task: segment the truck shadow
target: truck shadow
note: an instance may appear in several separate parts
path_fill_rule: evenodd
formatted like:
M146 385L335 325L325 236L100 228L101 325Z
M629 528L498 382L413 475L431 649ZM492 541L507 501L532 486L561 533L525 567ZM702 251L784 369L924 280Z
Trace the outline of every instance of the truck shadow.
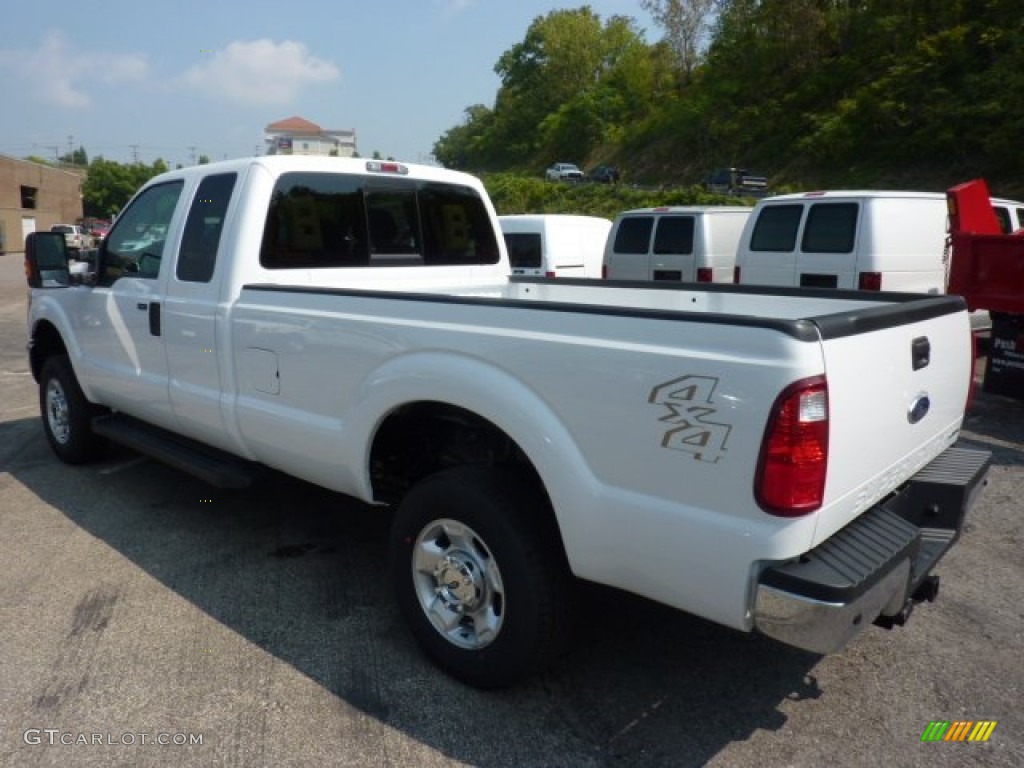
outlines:
M1024 402L985 392L978 388L965 416L961 437L967 446L993 451L993 464L1007 466L1024 464Z
M387 513L278 474L248 492L219 492L172 469L120 452L93 466L65 467L52 458L35 418L0 424L0 445L15 446L0 456L0 467L82 529L116 550L149 575L205 613L311 679L340 700L456 760L480 766L574 765L703 765L732 742L747 740L757 730L778 730L787 721L780 704L822 695L811 672L820 657L789 649L765 639L728 630L613 590L589 586L581 591L582 621L574 651L555 669L512 690L486 693L467 688L438 671L419 654L398 615L386 578Z

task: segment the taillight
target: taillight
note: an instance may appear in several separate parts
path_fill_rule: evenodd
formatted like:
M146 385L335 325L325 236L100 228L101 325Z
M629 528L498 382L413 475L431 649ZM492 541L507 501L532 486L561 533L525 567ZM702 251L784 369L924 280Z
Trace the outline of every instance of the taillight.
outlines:
M608 265L606 264L602 264L602 269L601 278L604 279L608 279Z
M733 272L733 284L741 284L741 267L735 264Z
M829 417L827 385L825 376L817 376L796 382L785 389L776 400L770 413L759 457L754 489L757 502L769 514L795 518L813 512L822 505L828 464Z
M697 282L704 283L708 283L713 282L713 272L712 268L706 267L698 267L696 273Z
M545 273L545 277L549 278L553 278L557 276L555 271L546 271Z
M860 290L873 291L881 291L882 283L882 274L879 272L859 272L858 286Z

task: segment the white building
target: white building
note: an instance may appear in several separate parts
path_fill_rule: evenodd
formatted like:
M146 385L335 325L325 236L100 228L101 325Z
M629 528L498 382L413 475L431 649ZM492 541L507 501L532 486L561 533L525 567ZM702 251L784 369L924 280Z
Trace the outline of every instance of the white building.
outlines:
M321 155L334 155L342 157L353 157L356 153L356 135L354 129L327 130L301 117L295 116L269 124L265 128L266 154Z

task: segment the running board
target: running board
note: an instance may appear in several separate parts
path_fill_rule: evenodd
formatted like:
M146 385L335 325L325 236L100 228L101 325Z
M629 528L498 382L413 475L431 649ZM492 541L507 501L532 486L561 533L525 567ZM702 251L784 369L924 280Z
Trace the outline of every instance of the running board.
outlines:
M115 413L96 417L92 421L92 428L95 433L197 477L218 488L233 489L248 489L262 472L261 465L240 458L231 454L122 414Z

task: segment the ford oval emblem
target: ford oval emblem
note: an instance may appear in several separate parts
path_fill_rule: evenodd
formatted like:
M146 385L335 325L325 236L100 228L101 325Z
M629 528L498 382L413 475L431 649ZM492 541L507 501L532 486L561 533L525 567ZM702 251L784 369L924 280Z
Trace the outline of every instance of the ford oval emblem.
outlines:
M930 408L930 398L924 393L917 396L911 403L908 409L907 416L909 423L915 424L921 421L926 415Z

